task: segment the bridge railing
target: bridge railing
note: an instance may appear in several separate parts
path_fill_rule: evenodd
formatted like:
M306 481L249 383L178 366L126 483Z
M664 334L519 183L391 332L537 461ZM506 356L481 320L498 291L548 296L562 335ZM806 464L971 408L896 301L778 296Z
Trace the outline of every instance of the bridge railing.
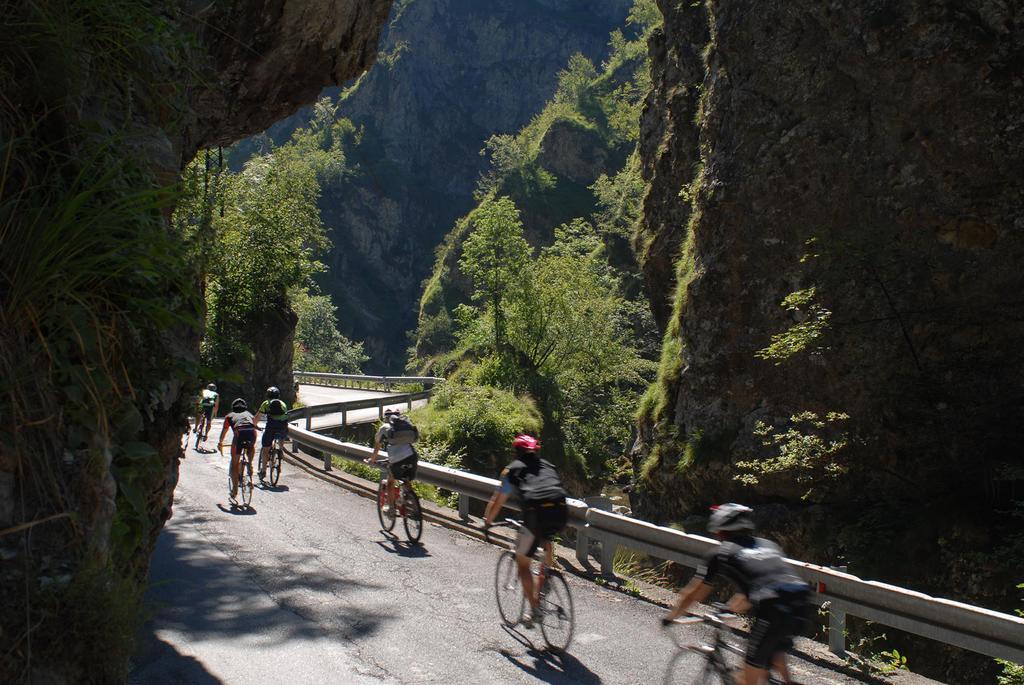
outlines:
M311 405L294 409L288 412L288 422L303 421L306 430L312 430L312 421L313 417L335 414L341 414L341 421L340 426L348 426L348 413L357 410L374 408L378 410L378 419L383 419L385 407L406 403L406 409L411 411L414 402L421 400L429 400L432 393L431 389L412 393L397 393L386 396L325 404Z
M865 580L839 570L787 559L792 569L814 587L816 603L829 607L829 644L834 653L845 653L845 616L856 616L901 630L989 656L1024 664L1024 619L955 601L934 597L888 584ZM601 572L612 574L612 561L616 547L622 547L695 568L719 542L591 507L578 500L569 500L569 525L577 531L576 556L581 563L590 568L591 541L599 543ZM418 469L419 480L459 494L459 513L468 518L470 499L488 500L499 484L497 480L442 466L421 462ZM306 430L294 428L290 438L305 450L322 453L327 469L333 455L359 462L373 453L370 448L340 441Z
M358 374L342 374L301 371L295 371L293 375L296 383L334 387L363 389L378 388L388 391L397 386L414 385L420 385L424 390L428 390L443 379L435 377L401 376L378 376Z

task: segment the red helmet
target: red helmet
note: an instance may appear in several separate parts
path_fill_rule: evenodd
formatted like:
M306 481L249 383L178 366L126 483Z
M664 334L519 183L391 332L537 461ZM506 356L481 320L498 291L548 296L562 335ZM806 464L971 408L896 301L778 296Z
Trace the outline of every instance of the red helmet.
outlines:
M513 448L520 452L526 452L533 453L539 451L540 447L540 442L534 437L525 434L521 434L516 436L512 443Z

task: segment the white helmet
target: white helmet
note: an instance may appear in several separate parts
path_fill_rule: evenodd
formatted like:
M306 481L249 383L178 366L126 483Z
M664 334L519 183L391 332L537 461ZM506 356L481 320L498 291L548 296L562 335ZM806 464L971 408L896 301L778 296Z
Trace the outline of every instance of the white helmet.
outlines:
M711 516L708 523L708 530L713 533L718 532L752 532L755 528L751 515L753 510L749 507L735 503L728 503L713 507Z

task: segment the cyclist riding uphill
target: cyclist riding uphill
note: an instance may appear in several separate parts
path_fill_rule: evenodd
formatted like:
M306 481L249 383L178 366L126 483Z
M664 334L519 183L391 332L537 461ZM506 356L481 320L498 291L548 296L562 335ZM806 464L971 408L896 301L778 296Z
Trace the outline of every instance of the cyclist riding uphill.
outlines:
M385 447L389 460L386 490L389 498L385 511L394 504L394 483L396 479L410 482L415 479L418 462L418 455L413 445L418 438L418 429L404 416L397 410L389 409L384 411L384 420L374 437L374 450L372 456L365 462L372 464L376 463L381 447Z
M218 443L218 450L222 450L224 437L229 427L232 429L233 435L231 449L231 465L230 470L232 486L231 497L236 497L241 470L240 452L244 449L250 462L253 457L256 438L256 429L255 418L247 409L247 402L241 398L237 398L232 403L232 412L226 415Z
M210 383L201 393L197 400L196 411L197 420L195 430L196 435L202 435L204 440L208 437L208 434L212 424L212 419L216 414L219 408L219 396L216 390L216 384Z
M509 499L523 508L523 520L516 546L517 568L523 591L531 609L529 614L520 621L528 628L539 619L539 598L530 569L531 558L538 545L543 545L547 566L553 566L554 560L551 540L567 524L566 492L554 466L539 456L540 442L529 435L517 435L512 444L516 458L502 470L500 488L491 498L485 512L485 525L489 527Z
M274 440L278 438L286 438L288 434L288 425L287 421L288 407L286 403L280 399L280 390L275 385L266 389L266 399L260 406L255 416L254 421L258 430L260 417L265 415L267 419L262 437L259 463L260 467L259 476L260 481L265 480L267 461L267 454Z
M730 503L713 507L707 529L723 543L710 553L687 586L682 589L674 606L662 620L664 626L681 615L693 604L704 600L711 592L713 584L719 577L732 581L740 591L729 600L730 609L737 612L753 611L755 621L748 640L742 681L744 685L760 685L768 680L769 666L773 666L785 683L792 683L784 654L792 645L792 639L804 626L810 587L787 567L781 549L774 542L752 536L755 529L750 508L740 504Z

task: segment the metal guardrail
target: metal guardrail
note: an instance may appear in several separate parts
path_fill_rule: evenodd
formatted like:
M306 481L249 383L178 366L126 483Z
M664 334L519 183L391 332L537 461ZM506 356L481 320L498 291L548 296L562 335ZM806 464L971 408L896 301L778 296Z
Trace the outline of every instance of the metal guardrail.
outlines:
M410 385L417 384L423 386L423 390L427 390L444 379L435 377L387 376L376 376L357 374L341 374L317 372L295 371L293 375L295 382L332 387L343 387L360 388L383 387L386 392L396 385Z
M348 426L348 412L361 409L378 408L378 419L382 419L385 407L403 403L407 404L407 409L411 410L415 401L424 400L429 400L433 391L426 390L418 392L393 394L381 397L347 401L325 404L304 406L288 412L288 423L304 420L305 430L312 430L312 421L313 417L341 413L341 420L340 426Z
M1024 619L958 602L934 597L888 584L865 580L842 571L788 559L789 566L816 589L815 600L819 605L829 604L829 646L835 653L845 654L845 616L853 615L901 630L989 656L1024 664ZM719 543L714 540L590 507L578 500L569 500L569 525L577 532L576 557L584 566L590 567L591 541L599 542L601 548L599 557L602 573L611 574L615 548L623 547L694 568ZM497 480L421 461L418 471L419 480L459 494L459 513L468 518L470 499L488 500L499 484ZM291 432L293 442L307 449L322 452L326 469L333 455L359 461L373 454L370 448L340 441L295 427Z

